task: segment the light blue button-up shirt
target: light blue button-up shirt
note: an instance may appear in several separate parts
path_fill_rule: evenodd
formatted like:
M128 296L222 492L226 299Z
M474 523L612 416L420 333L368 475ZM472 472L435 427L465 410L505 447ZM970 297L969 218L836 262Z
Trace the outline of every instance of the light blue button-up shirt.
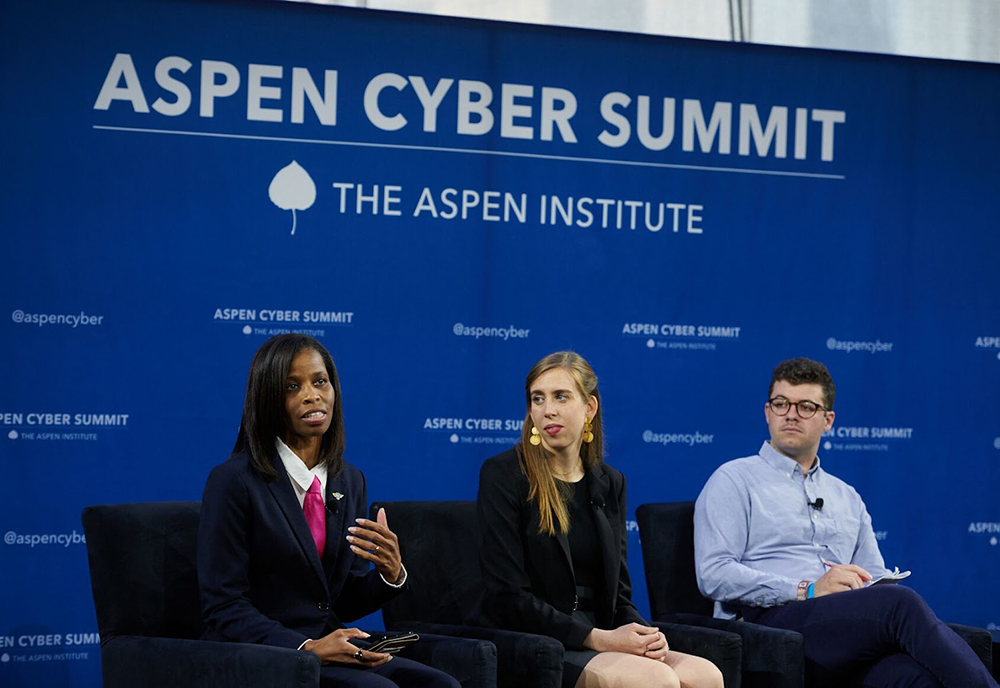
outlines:
M696 570L700 592L716 601L715 617L734 618L739 606L777 606L795 600L800 580L817 581L827 570L826 562L837 564L855 563L876 577L886 572L866 507L854 488L820 468L819 459L805 477L797 463L764 443L757 455L731 461L716 469L696 501L694 523ZM815 509L808 504L822 498L822 509Z

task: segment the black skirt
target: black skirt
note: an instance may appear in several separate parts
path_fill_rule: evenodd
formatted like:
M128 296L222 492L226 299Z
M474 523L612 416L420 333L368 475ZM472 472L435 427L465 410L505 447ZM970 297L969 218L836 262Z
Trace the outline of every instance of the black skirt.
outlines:
M562 688L574 688L582 673L585 666L600 653L593 650L567 650L564 653L563 665ZM578 610L573 612L573 616L596 627L596 617L594 612Z

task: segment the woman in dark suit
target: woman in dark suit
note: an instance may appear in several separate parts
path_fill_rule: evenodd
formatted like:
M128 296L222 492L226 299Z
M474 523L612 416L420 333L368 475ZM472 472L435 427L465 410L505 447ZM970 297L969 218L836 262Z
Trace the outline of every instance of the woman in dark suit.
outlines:
M271 338L258 349L250 368L242 420L232 457L211 471L203 495L198 542L198 570L206 639L267 644L313 652L322 660L321 685L384 688L396 686L458 688L459 684L447 675L411 661L359 648L350 641L369 635L343 623L373 612L401 590L406 578L396 537L388 527L383 510L374 522L364 518L367 502L364 474L343 460L344 434L339 382L333 361L323 346L312 337L290 334Z
M557 352L542 359L530 370L526 383L527 413L520 442L512 449L486 461L480 473L478 509L481 532L481 563L486 588L481 607L486 622L499 627L551 636L565 645L563 683L564 687L624 686L722 688L722 674L706 659L670 651L663 634L643 620L631 602L631 586L626 564L627 531L624 476L602 461L603 436L598 381L587 361L573 352Z

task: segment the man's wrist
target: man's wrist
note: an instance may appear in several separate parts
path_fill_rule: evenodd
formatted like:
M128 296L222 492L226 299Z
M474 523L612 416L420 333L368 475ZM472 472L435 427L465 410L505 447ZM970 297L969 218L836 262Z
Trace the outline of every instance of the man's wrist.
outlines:
M797 584L796 599L798 601L803 601L807 599L807 594L812 581L802 580Z

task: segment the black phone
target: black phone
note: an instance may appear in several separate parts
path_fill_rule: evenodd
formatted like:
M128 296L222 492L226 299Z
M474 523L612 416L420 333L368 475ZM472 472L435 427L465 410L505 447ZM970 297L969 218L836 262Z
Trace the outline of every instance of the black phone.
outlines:
M361 648L367 651L394 654L398 652L419 640L419 634L412 632L372 632L369 638L365 639L351 639L366 641L370 644L366 647Z

